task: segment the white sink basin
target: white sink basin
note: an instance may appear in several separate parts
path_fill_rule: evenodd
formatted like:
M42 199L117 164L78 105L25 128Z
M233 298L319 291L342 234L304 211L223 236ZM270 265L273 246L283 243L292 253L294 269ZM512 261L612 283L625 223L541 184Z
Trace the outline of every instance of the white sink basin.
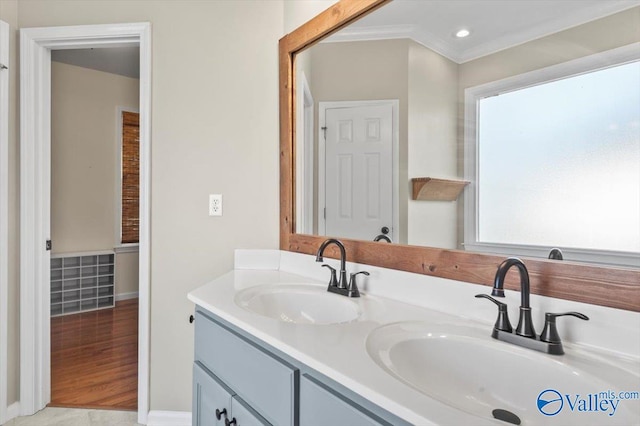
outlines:
M248 288L237 293L235 297L235 303L246 310L281 321L299 324L332 324L350 322L360 317L361 311L357 303L344 296L328 293L325 286L306 284L279 284L277 285L264 285Z
M366 345L369 356L388 373L422 393L453 407L483 418L494 419L493 410L502 409L516 415L523 424L601 425L606 424L638 424L640 420L640 400L618 400L614 414L612 403L601 401L613 398L601 398L600 392L640 391L640 377L637 362L629 364L630 368L621 368L596 355L590 355L573 347L565 349L567 354L560 356L548 355L498 341L488 337L491 331L459 325L430 324L422 322L402 322L380 327L369 335ZM599 401L596 405L593 395L598 395ZM598 403L600 411L592 411Z

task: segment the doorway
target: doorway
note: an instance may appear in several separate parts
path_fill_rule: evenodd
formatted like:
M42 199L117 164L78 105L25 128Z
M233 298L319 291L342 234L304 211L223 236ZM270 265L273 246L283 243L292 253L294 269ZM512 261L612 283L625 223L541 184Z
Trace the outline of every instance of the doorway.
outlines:
M51 52L51 253L51 400L48 406L81 408L137 410L137 398L138 229L139 219L139 50L137 46L122 48L103 48L55 50Z
M145 23L36 28L21 29L21 152L21 206L20 326L21 352L20 385L21 415L31 415L51 401L50 282L50 255L45 243L51 236L50 218L51 142L50 126L51 120L51 51L76 48L100 48L138 45L140 49L140 230L139 257L138 372L138 422L146 423L148 414L149 354L149 288L150 148L150 23Z
M375 101L319 102L320 122L318 168L318 202L319 234L366 240L372 240L381 234L393 241L397 241L398 223L398 150L398 100Z

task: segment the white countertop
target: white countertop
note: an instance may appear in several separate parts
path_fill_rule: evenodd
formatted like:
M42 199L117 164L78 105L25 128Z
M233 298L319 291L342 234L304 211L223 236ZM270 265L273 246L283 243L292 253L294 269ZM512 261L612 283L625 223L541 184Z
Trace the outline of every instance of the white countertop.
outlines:
M411 423L419 425L438 424L507 424L496 420L481 418L453 408L416 390L393 377L377 365L367 353L366 340L371 332L382 325L403 321L422 321L436 324L441 323L467 325L483 331L478 334L489 339L496 313L495 306L487 302L486 320L482 321L473 318L450 314L385 297L389 292L376 283L376 275L386 275L372 273L373 279L360 287L364 294L362 298L352 300L359 305L362 313L358 319L348 323L324 325L308 325L288 323L258 315L239 306L234 300L238 291L255 286L269 284L315 284L326 287L326 282L281 270L286 268L291 270L307 266L298 264L310 262L310 256L304 257L285 255L286 259L281 258L277 251L249 251L236 258L236 269L189 293L188 297L191 301L352 390L384 409ZM623 356L635 368L639 365L635 353L628 353ZM351 264L347 271L382 269ZM621 317L617 321L640 318L632 313L630 317L625 312L618 312ZM566 351L577 350L581 346L565 341ZM472 285L471 292L488 292L486 287ZM315 269L322 269L322 276L329 274L316 264ZM508 345L494 340L496 345ZM411 298L405 291L404 298ZM637 330L637 323L631 327ZM485 304L476 302L484 308Z

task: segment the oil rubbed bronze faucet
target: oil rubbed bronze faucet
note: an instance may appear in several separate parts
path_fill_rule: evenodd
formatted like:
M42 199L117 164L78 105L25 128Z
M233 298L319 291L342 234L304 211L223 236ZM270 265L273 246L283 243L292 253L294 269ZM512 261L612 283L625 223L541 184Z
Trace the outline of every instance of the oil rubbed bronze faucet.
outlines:
M519 270L520 279L521 303L519 310L520 314L518 324L514 332L509 321L507 310L507 305L485 294L477 294L475 298L485 298L490 300L498 306L499 312L492 334L493 338L510 343L551 354L558 355L564 354L563 346L556 328L556 318L560 316L573 316L585 320L589 320L587 316L577 312L568 312L559 314L551 313L545 313L545 325L541 335L537 336L534 329L531 315L530 298L530 284L528 271L524 263L519 258L508 258L500 264L495 276L492 296L499 297L504 297L504 282L506 275L510 268L515 267Z
M533 325L531 314L530 299L530 286L528 270L523 262L517 258L508 258L500 264L496 273L494 280L494 286L492 292L492 296L497 297L504 297L504 282L506 275L510 268L515 266L518 270L520 275L520 283L521 301L519 321L516 330L516 334L525 337L535 337L535 331Z
M339 280L336 276L336 270L330 266L325 264L321 266L326 267L331 271L330 281L326 291L350 297L359 297L360 293L357 287L356 280L356 276L359 274L369 275L369 273L365 271L350 274L350 278L347 284L346 269L346 251L344 246L338 239L327 239L322 243L317 252L316 258L316 262L323 262L323 258L324 252L327 246L334 244L340 249L340 263Z

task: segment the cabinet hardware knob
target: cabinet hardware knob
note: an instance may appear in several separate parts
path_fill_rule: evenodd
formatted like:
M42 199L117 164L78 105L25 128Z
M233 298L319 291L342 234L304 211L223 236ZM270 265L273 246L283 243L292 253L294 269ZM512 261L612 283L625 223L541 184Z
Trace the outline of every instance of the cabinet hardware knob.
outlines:
M218 409L216 409L215 413L217 420L221 420L222 415L225 415L225 421L229 421L226 419L226 415L227 411L225 407L222 411Z
M189 318L189 323L193 323L195 319L193 315L190 315Z
M235 417L230 421L227 417L225 420L225 426L237 425L237 422Z

